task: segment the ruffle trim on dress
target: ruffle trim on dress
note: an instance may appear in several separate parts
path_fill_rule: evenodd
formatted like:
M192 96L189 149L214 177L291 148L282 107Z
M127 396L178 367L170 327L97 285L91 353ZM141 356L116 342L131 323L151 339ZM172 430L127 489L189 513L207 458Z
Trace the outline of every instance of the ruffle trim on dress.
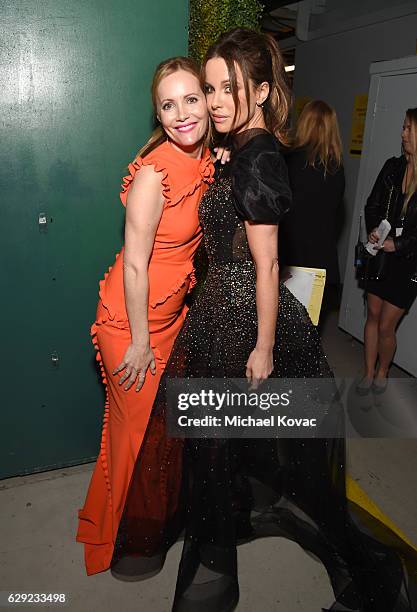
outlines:
M104 366L98 344L97 337L97 327L95 322L91 328L91 335L93 344L96 350L96 359L99 364L103 383L105 388L105 403L101 438L99 456L103 471L106 485L109 507L112 508L112 496L108 465L107 456L107 439L109 415L109 394L107 384L107 378L105 372Z
M167 203L166 206L172 206L177 204L185 198L193 195L203 182L210 183L214 182L214 166L211 160L210 153L208 150L203 158L202 156L198 170L200 176L187 186L178 192L170 203Z
M106 280L113 266L110 266L103 279L99 281L99 295L102 305L106 312L105 316L99 316L96 321L97 324L102 324L107 322L111 322L112 326L121 329L130 329L128 317L123 313L113 312L109 307L107 303L105 288ZM163 294L149 302L150 307L155 308L159 305L165 302L173 295L179 292L189 278L189 287L187 293L190 293L193 288L196 284L195 269L191 260L182 271L181 274L169 289ZM119 255L119 254L116 255L116 259Z
M107 272L105 272L103 279L99 281L99 296L102 305L106 311L106 316L99 316L96 321L97 324L101 324L110 321L112 326L116 327L120 329L129 329L129 323L127 317L124 313L113 312L109 307L107 303L106 290L105 286L107 277L108 277L111 271L113 266L110 266ZM115 254L115 260L119 257L120 253Z
M200 162L198 171L200 176L173 196L172 199L166 202L166 207L174 206L181 202L185 198L192 196L204 181L209 184L214 181L214 167L208 152L201 160Z
M168 180L168 170L160 164L161 163L151 157L143 159L139 157L128 165L129 174L123 177L123 181L121 186L122 190L120 193L120 197L122 204L126 207L127 198L128 192L135 176L137 171L144 165L154 165L155 171L162 174L162 179L161 179L163 190L163 196L166 202L171 201L170 186Z
M200 166L199 167L199 171L203 181L209 184L214 183L214 165L211 159L210 151L207 149L205 156L201 160Z
M96 359L99 363L102 375L103 384L106 386L106 402L105 406L108 405L107 388L107 381L100 353L96 336L97 332L97 326L111 322L111 326L120 329L129 329L129 323L127 319L123 318L117 318L117 315L113 318L109 315L107 318L102 316L98 318L91 328L92 341L97 352ZM160 365L163 371L166 365L166 360L162 355L159 348L152 340L152 335L150 335L150 345L154 353L155 359Z
M156 367L159 364L162 371L164 371L166 364L166 360L162 355L159 348L152 342L152 335L150 338L150 344L152 351L153 351L156 363Z
M183 270L181 275L166 292L157 298L149 302L150 306L154 308L163 303L171 296L181 290L181 289L187 281L187 279L190 279L190 285L187 293L191 291L191 289L196 285L195 270L192 261L189 261L187 265Z
M143 159L139 157L128 165L129 174L123 177L122 189L120 196L123 205L126 206L128 192L137 171L144 165L154 165L155 171L162 174L162 179L163 195L165 202L165 208L177 205L185 198L193 195L203 182L213 183L214 167L208 152L201 160L198 169L199 175L188 185L173 195L168 179L168 172L167 168L163 166L159 160L150 155Z
M107 497L110 510L113 504L112 499L112 491L107 457L108 453L107 443L108 437L108 426L110 414L110 404L108 387L108 383L103 362L99 348L97 337L97 327L99 323L95 322L91 327L91 334L92 342L96 351L96 360L99 364L102 380L105 390L105 401L101 437L100 443L99 458L102 467L107 493ZM151 337L151 347L157 363L162 371L165 369L166 361L162 355L159 348L153 343Z

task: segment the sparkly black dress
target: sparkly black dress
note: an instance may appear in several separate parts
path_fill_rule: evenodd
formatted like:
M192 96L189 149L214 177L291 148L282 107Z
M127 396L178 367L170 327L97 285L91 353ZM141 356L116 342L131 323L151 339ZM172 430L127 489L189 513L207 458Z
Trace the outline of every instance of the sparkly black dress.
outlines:
M359 515L353 520L351 507L345 496L345 442L343 438L333 439L176 439L166 435L166 382L168 377L215 377L244 378L247 359L256 343L257 329L255 270L246 238L244 220L276 224L291 203L286 168L280 153L278 140L263 130L250 130L241 135L230 165L222 170L201 203L200 214L209 264L206 281L190 311L175 344L159 388L143 445L136 463L115 547L114 562L137 555L152 557L164 552L184 533L184 543L173 606L175 612L226 612L234 610L239 598L236 546L239 542L266 536L279 536L291 539L321 560L326 567L336 598L331 611L408 612L413 611L406 583L407 574L395 549L403 544L391 533L390 548L382 543L386 536L383 525L367 523L367 531L358 527ZM317 334L304 308L281 283L273 377L312 378L332 376ZM416 559L407 548L404 553L409 564Z

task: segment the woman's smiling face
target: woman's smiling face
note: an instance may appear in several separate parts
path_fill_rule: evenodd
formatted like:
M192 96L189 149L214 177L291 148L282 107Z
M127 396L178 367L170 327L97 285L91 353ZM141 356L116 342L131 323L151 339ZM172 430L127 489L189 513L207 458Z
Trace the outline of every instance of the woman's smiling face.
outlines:
M165 132L174 145L190 155L194 154L200 147L207 131L208 119L207 105L198 78L191 73L184 70L179 70L162 79L157 89L157 115Z

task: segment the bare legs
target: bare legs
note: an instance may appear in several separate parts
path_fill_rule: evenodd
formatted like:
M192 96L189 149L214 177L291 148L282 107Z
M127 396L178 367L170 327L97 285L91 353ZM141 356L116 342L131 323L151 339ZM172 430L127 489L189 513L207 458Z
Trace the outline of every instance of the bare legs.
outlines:
M383 300L372 294L368 294L367 299L367 318L365 326L364 335L365 365L365 378L372 381L374 377L376 364L378 356L378 328L382 310Z
M375 377L377 379L382 379L386 378L391 363L396 349L396 329L399 322L405 311L372 294L368 294L367 302L368 306L368 312L364 335L365 347L365 378L371 381ZM378 368L375 373L376 363L379 358Z

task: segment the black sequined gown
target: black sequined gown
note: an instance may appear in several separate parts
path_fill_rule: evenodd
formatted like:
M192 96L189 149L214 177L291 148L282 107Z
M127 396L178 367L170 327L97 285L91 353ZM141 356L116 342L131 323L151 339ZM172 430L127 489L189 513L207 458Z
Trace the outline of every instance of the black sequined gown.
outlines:
M176 439L167 437L165 429L165 387L167 377L219 377L244 378L247 359L256 342L257 332L255 270L246 238L244 219L276 224L290 204L286 169L276 140L264 130L252 130L241 135L230 166L222 171L202 200L200 212L209 264L206 281L190 311L175 344L157 395L142 449L136 463L115 547L114 562L131 555L154 556L168 549L184 530L184 545L178 576L173 608L175 612L225 612L234 610L239 597L236 545L241 541L266 536L281 536L295 541L322 561L328 573L336 598L331 611L351 610L363 612L409 612L413 610L406 582L408 576L395 549L401 549L403 543L373 519L373 525L367 522L367 532L357 526L358 520L368 518L354 514L345 494L345 439ZM317 334L304 307L280 284L276 343L274 351L275 377L331 377L331 373ZM412 550L402 547L409 569L416 560ZM390 548L381 542L390 537Z

